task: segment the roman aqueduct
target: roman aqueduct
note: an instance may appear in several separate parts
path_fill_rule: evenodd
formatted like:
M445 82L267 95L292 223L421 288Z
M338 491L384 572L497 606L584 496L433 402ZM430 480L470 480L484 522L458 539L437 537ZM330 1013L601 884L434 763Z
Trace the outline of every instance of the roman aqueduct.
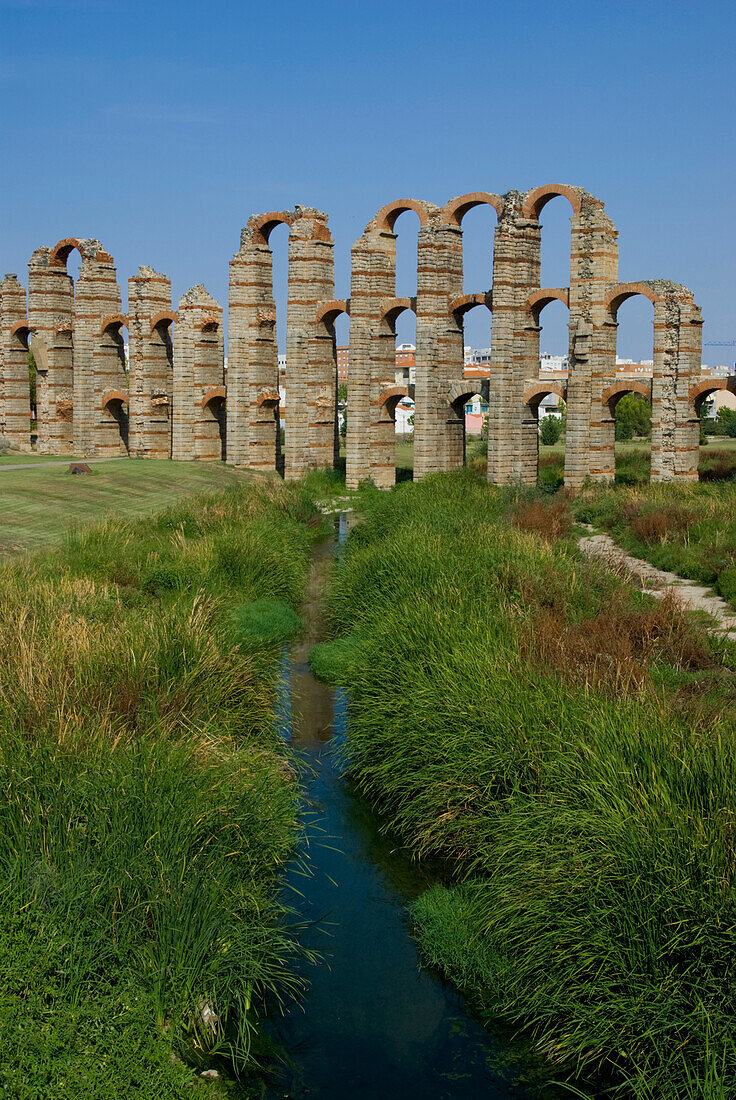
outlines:
M347 448L347 486L369 478L382 488L394 484L394 419L397 402L409 391L394 384L396 318L406 309L416 314L415 478L464 464L464 406L480 385L464 378L464 314L482 304L493 316L490 379L480 384L489 402L489 481L537 481L539 402L554 392L567 402L565 481L570 486L614 477L614 407L624 392L642 391L652 406L652 479L697 477L700 402L727 381L701 377L701 313L687 287L662 279L619 284L617 232L601 201L579 187L558 185L504 194L470 193L440 205L407 199L382 207L353 246L350 299L335 300L333 243L325 213L308 207L253 216L242 231L239 250L231 261L227 375L225 379L223 310L201 285L191 288L172 309L170 279L144 266L129 281L129 312L124 315L113 259L97 240L70 238L32 253L27 292L14 274L0 282L0 433L22 449L30 449L28 348L32 348L37 370L37 448L40 453L218 460L296 478L312 468L333 466L337 453L337 384L335 322L340 313L350 315ZM654 360L651 379L624 379L616 371L617 310L632 295L643 295L653 306ZM570 286L540 288L540 211L555 196L565 196L572 209ZM497 212L491 288L463 294L463 217L481 203ZM279 386L270 233L279 223L289 226L286 348L288 409L282 455L279 428ZM569 376L565 385L539 379L540 312L555 299L569 308ZM410 209L419 217L416 298L396 298L396 219ZM67 271L67 259L75 248L82 258L76 286Z

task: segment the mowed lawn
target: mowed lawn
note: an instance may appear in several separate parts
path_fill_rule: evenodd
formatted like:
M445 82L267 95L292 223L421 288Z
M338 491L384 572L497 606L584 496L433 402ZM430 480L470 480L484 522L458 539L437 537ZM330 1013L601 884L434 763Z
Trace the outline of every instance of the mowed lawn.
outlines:
M68 472L68 462L36 469L0 470L0 553L12 553L36 548L55 541L69 526L89 524L111 513L127 517L136 516L162 509L180 498L203 491L221 489L255 475L216 463L157 460L126 459L92 465L90 474L73 475Z

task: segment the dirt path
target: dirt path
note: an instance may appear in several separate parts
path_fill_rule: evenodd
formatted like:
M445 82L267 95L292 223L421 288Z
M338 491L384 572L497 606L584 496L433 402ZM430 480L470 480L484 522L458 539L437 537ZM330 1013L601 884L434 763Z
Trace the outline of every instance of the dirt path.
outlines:
M579 539L579 546L582 553L590 557L599 557L617 571L623 570L634 577L641 585L643 591L661 600L670 591L674 591L680 601L687 609L707 613L715 624L713 631L736 641L736 613L725 600L715 594L711 589L673 573L658 569L646 561L633 557L615 543L609 535L592 533ZM583 525L592 532L593 528Z

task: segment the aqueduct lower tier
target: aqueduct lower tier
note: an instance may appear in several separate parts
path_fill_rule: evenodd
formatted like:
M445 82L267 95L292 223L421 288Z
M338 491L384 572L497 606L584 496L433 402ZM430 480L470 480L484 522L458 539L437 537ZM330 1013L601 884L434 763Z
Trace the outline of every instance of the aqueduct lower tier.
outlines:
M701 313L687 287L663 279L619 284L617 232L602 203L580 187L557 185L522 192L466 194L440 205L405 199L383 206L353 247L350 299L335 300L333 243L325 213L306 206L252 217L242 231L240 247L230 264L228 368L225 373L222 309L202 286L195 286L172 308L170 279L145 266L129 280L129 313L124 316L113 260L97 240L68 238L32 254L27 290L10 274L0 284L0 433L25 450L30 447L28 348L33 351L37 372L37 447L39 452L226 460L261 471L281 469L293 479L312 468L333 466L337 455L337 379L335 321L343 313L350 317L347 448L347 486L369 478L382 488L394 483L394 412L404 390L394 382L396 319L407 308L416 313L415 477L460 466L464 460L464 404L479 388L464 377L464 314L479 304L492 310L488 480L536 482L538 458L538 408L543 396L557 392L567 403L565 483L575 488L587 478L606 481L614 475L614 410L622 392L644 392L652 405L652 479L697 477L700 402L726 382L701 378ZM617 312L623 301L638 294L652 302L655 339L652 380L624 380L616 370ZM570 287L540 288L540 211L555 196L564 196L572 208ZM463 294L463 217L478 205L489 205L496 213L491 288ZM288 405L283 453L280 442L278 357L270 234L281 223L290 230L286 349ZM556 299L569 309L569 371L566 386L539 380L539 312ZM419 216L416 298L396 298L396 220L407 209ZM67 259L75 248L82 258L76 287L67 271ZM128 329L127 363L123 330Z

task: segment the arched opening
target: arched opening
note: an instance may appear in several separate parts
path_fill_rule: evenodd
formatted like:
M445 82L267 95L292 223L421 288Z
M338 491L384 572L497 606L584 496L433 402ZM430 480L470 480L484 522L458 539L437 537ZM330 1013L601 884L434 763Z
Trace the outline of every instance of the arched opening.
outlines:
M525 446L530 455L529 479L545 487L553 488L563 484L564 477L566 426L566 407L563 395L566 391L568 374L569 312L565 293L541 291L533 297L531 312L538 329L538 339L533 339L534 327L530 328L535 349L528 365L527 378L530 383L537 379L541 390L530 407L530 416L525 418L525 431L530 437Z
M393 362L386 361L386 376L379 381L383 388L398 387L401 392L401 400L382 405L380 438L386 440L388 451L393 457L391 463L393 470L385 475L391 484L396 480L409 480L413 478L414 460L414 391L416 372L416 313L404 298L388 309L383 319L383 334L393 352ZM389 420L391 425L390 429L385 426ZM386 457L385 462L391 461Z
M106 399L103 409L103 427L108 428L114 426L121 449L126 455L129 451L129 424L128 401L127 396L118 393L117 395L111 395Z
M336 385L337 427L338 439L335 458L335 468L344 472L346 463L348 432L349 378L350 334L350 319L347 313L341 312L334 319L333 325L336 371Z
M536 204L541 228L540 263L540 287L569 287L571 280L571 212L570 204L566 197L553 195L548 198L542 199Z
M96 405L101 414L95 426L95 453L99 455L122 456L129 454L129 414L127 365L123 332L127 322L123 315L103 320L99 344L95 351L95 375Z
M613 303L612 311L616 324L615 388L608 403L608 411L614 422L615 480L624 484L633 484L648 481L651 474L651 389L654 355L653 303L640 293L623 296Z
M21 322L14 327L5 350L4 375L4 393L5 437L15 446L24 451L31 449L36 439L36 375L35 364L30 346L31 332L26 322Z
M451 469L466 464L470 461L479 468L487 457L492 314L490 307L490 295L468 294L456 301L454 312L456 325L462 330L464 351L463 379L455 381L449 400L452 416L452 434L448 462ZM487 334L480 346L469 343L468 331L474 331Z
M562 442L566 389L564 380L550 381L541 379L537 382L530 384L524 394L524 409L522 445L523 449L522 462L525 483L537 484L542 488L553 491L564 483L564 442Z
M196 450L198 459L206 461L225 461L227 456L226 411L226 398L223 387L218 387L205 394L202 404L202 415L197 426Z
M493 261L493 247L495 228L498 219L495 209L489 205L480 203L466 210L462 215L463 247L463 293L470 293L482 289L490 288L492 283Z
M651 473L651 382L621 378L607 388L603 395L603 403L610 418L614 423L615 457L615 481L621 484L639 484L649 481Z
M397 235L396 244L396 262L395 297L415 297L417 293L418 243L418 234L420 226L419 215L413 209L409 208L400 212L393 222L393 232Z
M414 402L406 385L399 384L386 387L380 397L380 424L391 425L396 438L394 451L395 461L394 481L399 482L413 479L413 428Z
M174 319L169 313L153 318L149 347L151 399L151 413L149 423L149 434L150 438L149 457L158 458L167 458L171 456L173 421L171 404L173 387L173 345L171 329Z

